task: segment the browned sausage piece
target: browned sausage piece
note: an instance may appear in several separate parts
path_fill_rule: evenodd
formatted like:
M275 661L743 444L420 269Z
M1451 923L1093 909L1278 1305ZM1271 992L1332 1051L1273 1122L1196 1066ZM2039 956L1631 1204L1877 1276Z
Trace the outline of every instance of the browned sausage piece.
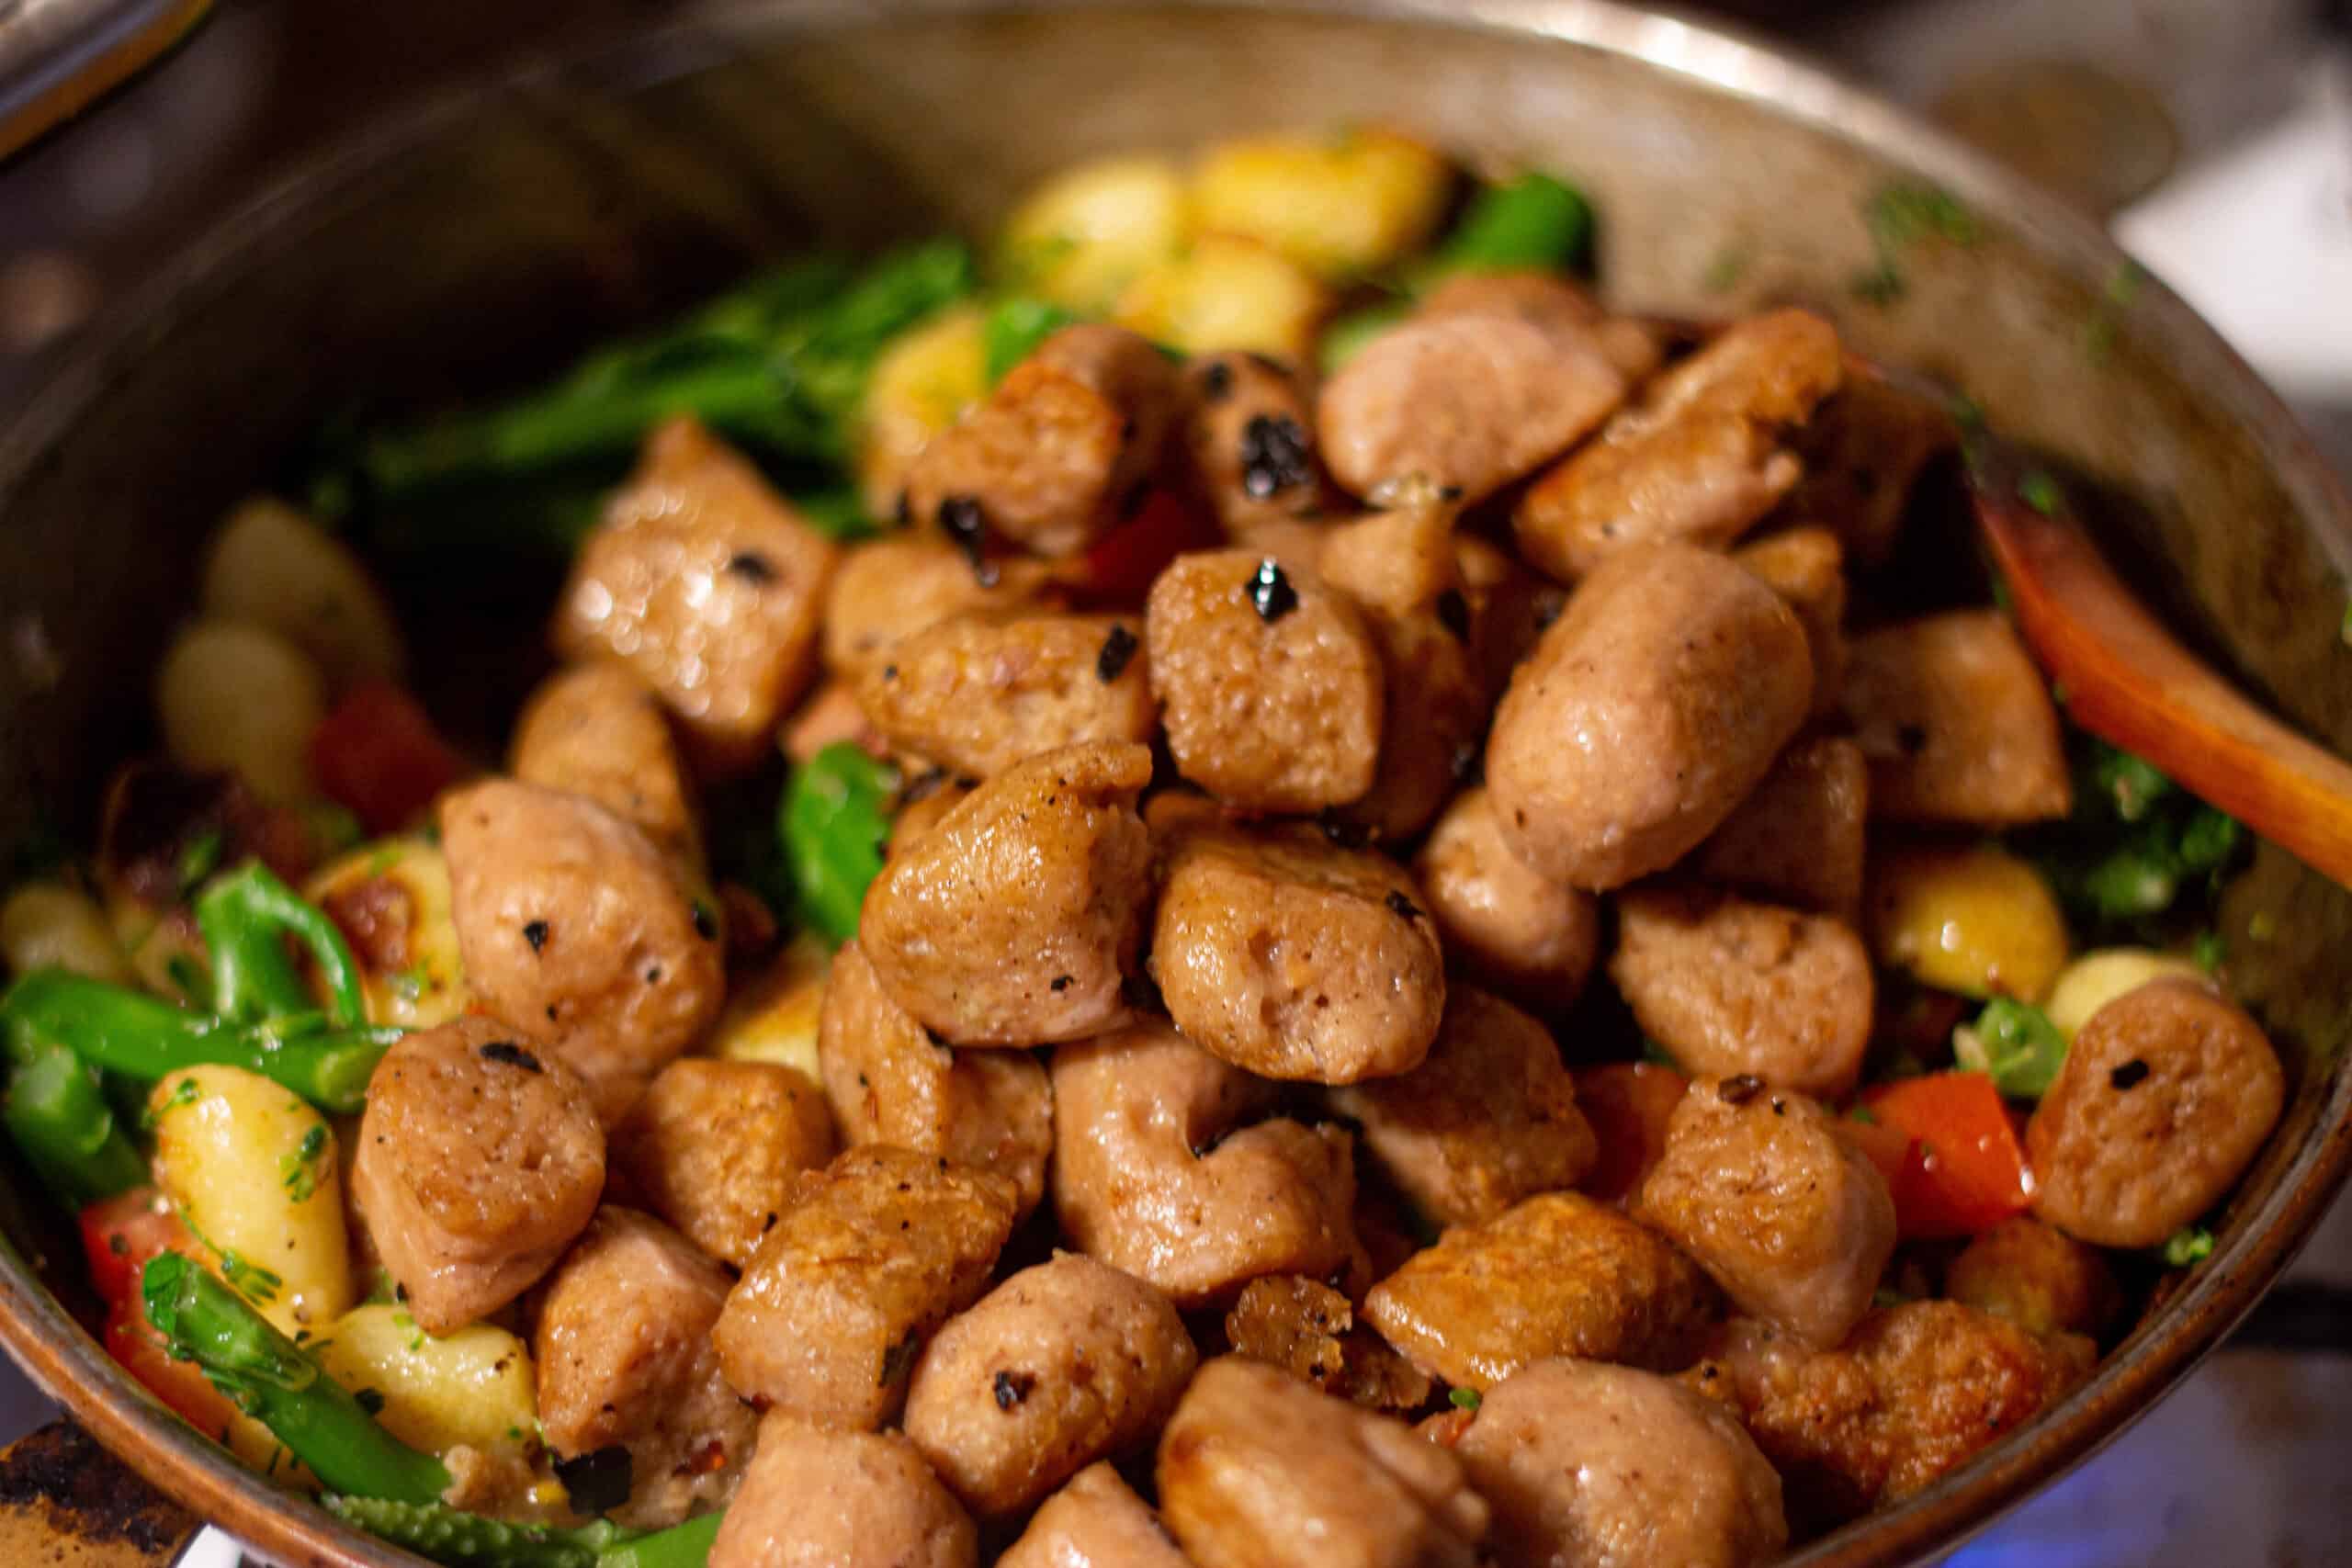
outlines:
M992 1171L1014 1182L1023 1215L1043 1197L1046 1164L1054 1144L1051 1089L1043 1065L1023 1052L956 1050L933 1043L918 1021L890 999L857 942L852 941L836 954L826 984L820 1020L819 1050L826 1099L845 1141L853 1146L881 1144L937 1155Z
M1335 819L1358 826L1375 842L1410 840L1426 829L1476 760L1491 707L1490 694L1462 635L1436 612L1424 612L1404 616L1374 615L1369 618L1385 666L1383 741L1374 784L1363 796L1332 811Z
M1868 953L1853 929L1834 919L1692 888L1646 886L1618 896L1619 940L1608 970L1645 1033L1663 1046L1684 1070L1706 1077L1751 1075L1775 1087L1834 1100L1855 1085L1872 1027L1874 986Z
M371 1074L352 1174L352 1195L376 1248L425 1332L445 1336L500 1308L535 1282L593 1217L605 1181L605 1146L588 1088L566 1065L489 1019L472 1016L401 1038Z
M1826 1529L1924 1488L2073 1392L2097 1358L2090 1341L2070 1334L2041 1339L2007 1322L1950 1301L1917 1301L1870 1313L1840 1349L1815 1352L1756 1325L1750 1333L1766 1345L1728 1358L1751 1437L1783 1476L1789 1514L1802 1530Z
M1612 417L1599 436L1537 479L1519 502L1512 521L1522 557L1559 581L1572 582L1592 572L1611 555L1641 544L1674 540L1722 549L1769 512L1802 476L1802 464L1780 441L1840 384L1842 366L1836 331L1820 317L1792 308L1749 318L1732 326L1689 359L1656 378L1639 400Z
M757 1418L725 1382L709 1336L731 1283L728 1272L668 1227L629 1209L605 1207L550 1275L541 1300L533 1342L538 1412L545 1439L554 1453L569 1459L619 1445L629 1454L632 1490L616 1519L631 1528L661 1529L728 1500L752 1452Z
M1587 330L1537 325L1519 313L1487 310L1420 315L1378 336L1342 367L1319 392L1317 423L1329 469L1343 488L1381 503L1412 480L1471 503L1542 465L1600 423L1625 397L1626 381Z
M1497 700L1507 687L1513 669L1533 648L1565 604L1565 591L1526 570L1511 554L1479 537L1457 534L1454 538L1457 585L1468 610L1471 657L1487 693Z
M761 1421L754 1458L708 1551L708 1568L976 1568L978 1559L976 1527L902 1434L831 1429L776 1410Z
M1996 609L1955 612L1883 627L1853 639L1840 706L1870 765L1869 805L1873 817L1892 820L2002 827L2066 817L2072 807L2071 786L2054 704L2009 623Z
M1592 1130L1576 1106L1573 1084L1551 1034L1536 1021L1487 992L1458 985L1450 988L1438 1037L1422 1065L1404 1075L1332 1090L1332 1109L1359 1125L1363 1146L1426 1220L1442 1227L1492 1219L1526 1196L1573 1187L1593 1162L1597 1148Z
M750 464L687 417L661 425L649 438L639 469L608 503L602 522L582 547L560 604L553 640L566 659L617 658L648 682L682 722L699 767L716 776L746 772L765 755L778 723L813 675L820 612L836 553L831 542L806 524Z
M1459 568L1453 536L1459 508L1432 500L1371 513L1322 529L1316 568L1326 583L1348 595L1363 609L1376 615L1403 616L1430 611L1442 592L1457 585Z
M2277 1122L2284 1102L2284 1076L2276 1052L2253 1019L2199 982L2164 979L2142 987L2101 1007L2077 1032L2057 1077L2027 1126L2027 1149L2039 1183L2034 1213L2074 1236L2110 1247L2153 1247L2215 1205L2237 1179Z
M1189 487L1213 509L1229 536L1238 538L1261 525L1320 515L1327 499L1316 447L1312 412L1298 376L1280 363L1257 354L1228 352L1194 357L1182 372L1182 435Z
M983 530L1049 557L1069 556L1082 549L1117 521L1124 502L1154 469L1178 406L1177 370L1155 346L1136 333L1113 326L1082 323L1057 331L1005 377L986 400L927 445L908 471L908 501L914 519L975 543Z
M894 746L956 771L986 778L1039 752L1087 742L1148 743L1158 728L1158 712L1141 648L1141 622L1132 617L1030 613L1007 617L964 614L901 639L858 682L859 700L876 729Z
M495 778L444 796L439 817L452 886L452 919L469 986L479 1004L513 1028L555 1043L554 1051L588 1078L606 1120L616 1120L660 1069L693 1043L716 1018L724 1001L724 973L717 930L679 872L636 827L584 797Z
M1451 964L1546 1017L1563 1013L1580 996L1596 959L1600 939L1599 904L1592 895L1545 880L1521 863L1505 844L1487 791L1481 785L1457 795L1431 829L1412 866Z
M1586 336L1632 385L1654 374L1662 357L1657 335L1649 327L1631 319L1609 317L1597 300L1575 281L1557 273L1536 271L1485 272L1456 272L1424 297L1416 313L1424 320L1452 314L1512 314L1557 336Z
M797 1068L776 1064L687 1056L665 1067L611 1136L611 1166L639 1198L704 1251L740 1269L748 1263L787 1200L797 1174L827 1164L836 1150L833 1126L820 1088Z
M1611 1208L1572 1192L1533 1197L1483 1224L1454 1227L1371 1291L1363 1307L1365 1319L1417 1365L1457 1386L1487 1388L1536 1361L1566 1355L1672 1371L1698 1357L1705 1333L1720 1315L1721 1299L1700 1269L1665 1238Z
M1487 1506L1464 1483L1460 1463L1449 1452L1421 1440L1402 1422L1325 1395L1276 1368L1229 1356L1204 1365L1161 1437L1156 1471L1163 1519L1197 1568L1472 1568L1487 1523Z
M1506 841L1522 862L1550 880L1601 891L1669 866L1714 830L1762 777L1805 716L1813 679L1803 627L1785 604L1757 578L1719 555L1679 544L1622 550L1584 583L1513 679L1497 714L1487 753L1487 785Z
M1835 713L1848 658L1843 626L1848 600L1842 548L1836 535L1819 526L1798 526L1763 537L1735 551L1732 558L1764 581L1790 604L1804 627L1815 674L1815 689L1810 711L1818 718Z
M1141 745L1096 743L1041 753L985 782L924 835L894 855L868 892L860 916L861 946L893 1000L952 1044L1025 1046L1086 1037L1114 1025L1127 1015L1122 988L1142 942L1152 844L1135 805L1152 771L1150 752Z
M1056 1108L1055 1207L1067 1236L1086 1254L1146 1280L1188 1308L1227 1302L1249 1279L1282 1272L1328 1278L1350 1263L1354 1183L1350 1136L1336 1127L1310 1129L1292 1120L1254 1121L1272 1110L1276 1089L1203 1052L1163 1022L1154 1021L1056 1051L1052 1066Z
M1385 688L1382 651L1356 605L1313 576L1245 549L1183 555L1163 570L1149 591L1146 618L1149 673L1179 773L1231 805L1270 811L1309 812L1357 799L1372 786L1379 755Z
M1930 458L1956 445L1960 432L1943 405L1898 390L1875 377L1855 377L1824 404L1793 442L1804 463L1804 475L1783 504L1782 514L1824 523L1838 534L1849 556L1869 567L1883 564L1893 552L1917 477Z
M1326 1393L1368 1408L1409 1412L1426 1403L1432 1390L1432 1381L1368 1329L1356 1325L1353 1307L1346 1294L1330 1286L1301 1276L1286 1275L1253 1279L1243 1290L1224 1321L1227 1341L1234 1353L1279 1367Z
M1404 869L1374 852L1344 849L1309 827L1244 829L1195 821L1177 829L1164 845L1150 965L1179 1030L1204 1049L1261 1077L1338 1084L1404 1073L1421 1063L1437 1033L1446 992L1435 930Z
M922 1337L978 1297L1013 1223L1016 1198L1012 1183L993 1174L910 1151L874 1145L844 1152L827 1170L799 1176L790 1202L732 1291L712 1335L729 1383L740 1394L817 1421L868 1427L896 1413Z
M2031 1215L2017 1215L1973 1238L1953 1260L1945 1274L1944 1292L1950 1299L2005 1319L2034 1334L2072 1333L2097 1337L2108 1328L2124 1305L2120 1287L2101 1252Z
M660 698L628 666L608 660L573 666L544 681L526 705L516 725L510 753L512 774L517 781L584 795L638 826L663 852L695 864L701 861L700 837L691 786Z
M999 1561L999 1568L1191 1568L1150 1510L1108 1463L1097 1463L1080 1472L1041 1507L1021 1538Z
M908 1396L904 1429L953 1492L978 1516L989 1519L1023 1512L1091 1462L1121 1453L1156 1433L1176 1404L1197 1363L1197 1351L1168 1297L1132 1276L1080 1255L1064 1254L1012 1276L936 1334L916 1365Z
M902 532L856 545L845 553L832 577L826 600L823 630L825 665L837 675L852 679L884 662L899 641L961 614L1011 612L1035 603L1053 570L1049 563L1021 558L990 558L979 571L964 551L934 536Z
M1768 1088L1752 1076L1694 1082L1669 1120L1667 1148L1632 1201L1634 1217L1664 1233L1698 1260L1743 1310L1818 1348L1837 1345L1868 1310L1895 1242L1895 1215L1886 1182L1866 1156L1836 1131L1832 1115L1805 1095Z
M1783 751L1764 778L1696 852L1690 865L1700 878L1760 894L1858 926L1864 886L1865 831L1869 803L1869 767L1859 746L1845 738L1825 737L1797 741Z
M1788 1540L1780 1479L1736 1418L1723 1406L1653 1372L1589 1361L1555 1359L1523 1370L1486 1394L1466 1434L1453 1447L1473 1484L1493 1507L1492 1542L1501 1561L1517 1563L1607 1563L1612 1568L1750 1568L1776 1558Z

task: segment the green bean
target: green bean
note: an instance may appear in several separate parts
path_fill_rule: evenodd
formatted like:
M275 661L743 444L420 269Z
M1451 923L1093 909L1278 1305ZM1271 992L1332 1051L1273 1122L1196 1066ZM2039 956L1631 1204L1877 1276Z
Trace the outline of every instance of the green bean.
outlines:
M897 785L896 773L851 742L836 742L823 749L788 779L779 807L778 830L801 916L836 945L854 938L865 890L883 867L882 846L889 829L889 803Z

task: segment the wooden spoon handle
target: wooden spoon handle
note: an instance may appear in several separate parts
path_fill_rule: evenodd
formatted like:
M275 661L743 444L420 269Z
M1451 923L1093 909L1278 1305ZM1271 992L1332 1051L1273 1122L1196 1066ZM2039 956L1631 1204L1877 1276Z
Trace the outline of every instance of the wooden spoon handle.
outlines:
M2015 496L1978 484L1971 486L1979 529L2007 583L2023 637L2051 678L2065 689L2068 717L2082 728L2147 761L2171 778L2341 885L2352 886L2352 766L2306 739L2255 705L2172 637L2121 583L2077 524L2041 513Z

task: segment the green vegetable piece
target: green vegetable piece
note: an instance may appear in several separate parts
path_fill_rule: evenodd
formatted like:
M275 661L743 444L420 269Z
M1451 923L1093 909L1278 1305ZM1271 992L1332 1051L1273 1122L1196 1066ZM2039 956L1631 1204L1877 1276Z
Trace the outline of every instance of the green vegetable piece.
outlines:
M2064 492L2057 479L2045 470L2036 468L2026 473L2018 482L2019 496L2035 511L2044 516L2055 517L2064 510Z
M836 946L855 936L860 908L868 886L883 867L882 847L889 829L891 800L898 784L896 773L851 742L835 742L820 751L789 777L780 805L777 829L794 886L796 904L807 920Z
M194 1362L210 1384L266 1427L334 1492L419 1504L435 1503L453 1479L441 1461L396 1439L372 1418L361 1404L234 1292L185 1256L165 1251L150 1260L143 1274L141 1292L147 1317L173 1359Z
M2102 744L2093 764L2093 774L2102 797L2111 805L2117 819L2133 824L2145 818L2154 804L2173 794L2175 786L2164 773L2138 756Z
M1440 273L1461 271L1562 270L1581 269L1589 261L1595 227L1592 208L1580 191L1548 175L1530 171L1500 184L1485 186L1474 196L1457 224L1439 247L1432 261Z
M790 502L802 520L828 537L839 541L851 541L874 536L879 531L865 509L862 497L854 487L841 486L793 495Z
M368 1081L382 1055L404 1032L390 1027L330 1028L316 1011L244 1024L187 1010L138 991L51 968L28 973L0 997L0 1021L11 1041L67 1049L93 1066L149 1084L187 1066L230 1065L263 1075L332 1114L352 1114L363 1109Z
M2041 1009L2006 998L1995 998L1985 1007L1973 1024L1954 1030L1954 1056L1961 1068L1988 1074L1997 1090L2007 1098L2037 1100L2049 1089L2064 1063L2068 1047L2066 1039Z
M1476 1388L1453 1388L1449 1393L1449 1402L1457 1408L1474 1413L1479 1409L1483 1401L1481 1393Z
M2179 858L2184 867L2191 871L2214 871L2229 863L2243 840L2243 827L2234 818L2215 808L2200 804L2192 813L2179 838Z
M290 936L309 952L329 993L328 1019L335 1026L353 1029L366 1021L360 969L338 926L317 907L308 902L258 860L209 882L196 898L194 914L211 958L214 1006L225 1017L238 1023L288 1017L315 1010L312 995L288 955L284 939Z
M1407 318L1410 311L1409 303L1393 299L1361 309L1333 320L1324 330L1318 342L1317 359L1324 375L1331 375L1355 357L1370 343Z
M345 1521L450 1568L704 1568L723 1516L715 1512L658 1532L632 1531L601 1520L578 1529L508 1524L432 1503L424 1505L362 1496L330 1495L323 1505Z
M2177 1269L2188 1268L2210 1257L2215 1247L2215 1238L2211 1230L2199 1225L2190 1225L2178 1230L2162 1245L2158 1255L2167 1267Z
M992 387L1053 333L1083 319L1075 313L1044 299L1016 295L999 301L989 312L982 325L987 384Z
M0 1099L0 1121L42 1184L63 1206L74 1210L143 1184L148 1179L145 1163L124 1132L96 1073L74 1052L23 1028L12 1018L5 1024L9 1064L4 1099Z
M2100 920L2123 923L2160 913L2171 906L2178 890L2178 878L2159 841L2146 839L2118 851L2095 863L2082 877L2081 888Z

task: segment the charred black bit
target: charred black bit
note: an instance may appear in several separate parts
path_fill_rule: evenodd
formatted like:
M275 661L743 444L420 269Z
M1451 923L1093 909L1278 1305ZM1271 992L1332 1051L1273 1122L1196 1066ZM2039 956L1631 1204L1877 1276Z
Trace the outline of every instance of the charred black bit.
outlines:
M1243 432L1240 444L1243 488L1252 499L1263 500L1313 479L1307 434L1299 423L1287 415L1259 415L1250 420Z
M1051 980L1049 989L1057 994L1066 990L1074 981L1074 976L1066 974L1056 976Z
M999 1410L1009 1412L1023 1403L1036 1385L1037 1380L1035 1374L999 1370L994 1375L991 1391Z
M1317 825L1328 840L1339 847L1349 849L1363 849L1372 841L1372 830L1366 824L1334 815L1328 810L1317 818Z
M542 919L534 919L525 924L521 933L536 955L543 952L550 932L549 923Z
M1777 1096L1771 1100L1771 1108L1774 1114L1778 1116L1785 1116L1787 1101Z
M898 678L899 671L898 667L895 663L886 664L883 672L883 676L886 681L894 681Z
M1211 401L1221 401L1230 394L1232 388L1232 373L1229 365L1221 359L1209 361L1202 373L1202 386L1204 396Z
M1409 920L1422 918L1423 912L1403 892L1392 890L1386 896L1385 902L1388 908L1401 918Z
M1466 786L1476 782L1482 773L1483 754L1477 743L1465 741L1456 745L1450 761L1452 775L1457 784Z
M720 934L717 918L711 907L702 899L697 898L693 902L691 910L693 925L697 936L706 941L716 941Z
M385 1397L379 1391L373 1388L362 1388L355 1392L355 1402L370 1416L379 1416L386 1403ZM503 1371L503 1363L493 1371Z
M1469 604L1462 592L1455 589L1448 589L1440 594L1435 603L1435 612L1441 623L1458 640L1466 641L1470 634L1471 616Z
M963 553L978 582L983 587L994 587L999 580L998 567L986 557L986 522L978 500L968 497L947 497L938 504L937 524Z
M543 1066L534 1055L513 1042L501 1041L483 1043L479 1049L479 1055L485 1060L521 1068L534 1074L543 1073Z
M616 1444L569 1459L560 1458L553 1462L556 1473L567 1491L571 1507L582 1514L603 1514L623 1506L628 1499L633 1482L631 1456L626 1447Z
M1271 624L1277 622L1298 607L1298 596L1280 565L1271 558L1263 558L1244 589L1245 594L1262 621Z
M1138 1011L1157 1014L1165 1011L1164 1001L1159 984L1149 976L1139 972L1124 977L1122 984L1123 996L1130 1007Z
M1139 645L1138 638L1124 625L1114 624L1108 633L1098 656L1096 670L1099 681L1105 684L1116 682L1126 669Z
M2134 1088L2150 1075L2150 1069L2144 1060L2135 1057L2118 1066L2109 1074L2110 1087L2119 1091L2127 1091Z
M1744 1105L1764 1090L1765 1085L1759 1077L1751 1074L1741 1074L1724 1079L1717 1091L1725 1103L1736 1106Z
M726 564L726 570L730 573L760 585L773 582L777 575L773 565L763 555L750 550L734 554Z

